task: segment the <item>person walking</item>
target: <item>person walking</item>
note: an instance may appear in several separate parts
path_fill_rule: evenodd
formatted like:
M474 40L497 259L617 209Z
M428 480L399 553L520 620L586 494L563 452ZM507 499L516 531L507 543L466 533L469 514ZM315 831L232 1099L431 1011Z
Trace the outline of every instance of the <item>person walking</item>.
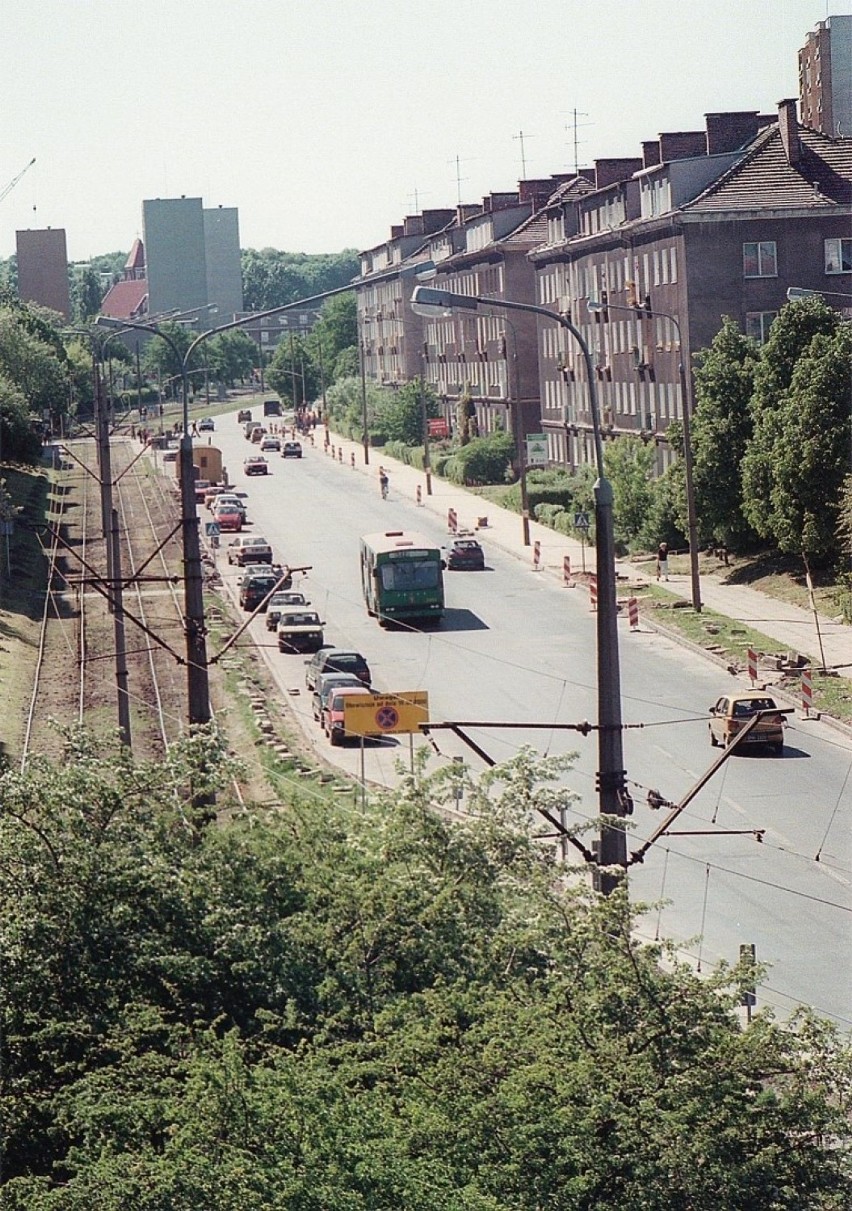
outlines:
M669 581L668 568L668 546L666 542L661 542L658 547L656 566L656 578L659 582L661 578L666 581Z

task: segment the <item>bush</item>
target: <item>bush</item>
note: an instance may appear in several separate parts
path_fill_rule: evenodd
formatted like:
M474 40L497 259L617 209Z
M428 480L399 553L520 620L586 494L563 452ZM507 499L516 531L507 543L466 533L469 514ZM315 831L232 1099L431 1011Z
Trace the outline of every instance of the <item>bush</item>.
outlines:
M467 486L505 483L506 468L511 465L514 447L511 436L503 432L495 432L487 436L474 439L464 446L455 450L445 464L444 475L454 483Z

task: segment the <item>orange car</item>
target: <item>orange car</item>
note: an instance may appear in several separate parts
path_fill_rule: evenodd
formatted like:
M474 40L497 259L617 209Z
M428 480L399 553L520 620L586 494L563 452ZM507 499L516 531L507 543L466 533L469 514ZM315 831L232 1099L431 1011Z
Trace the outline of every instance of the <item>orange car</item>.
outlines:
M744 692L744 693L720 697L710 709L709 733L711 745L727 747L758 711L762 713L758 722L745 739L742 745L764 744L779 755L783 752L784 740L783 732L784 716L780 713L774 715L770 712L781 711L774 699L763 692Z

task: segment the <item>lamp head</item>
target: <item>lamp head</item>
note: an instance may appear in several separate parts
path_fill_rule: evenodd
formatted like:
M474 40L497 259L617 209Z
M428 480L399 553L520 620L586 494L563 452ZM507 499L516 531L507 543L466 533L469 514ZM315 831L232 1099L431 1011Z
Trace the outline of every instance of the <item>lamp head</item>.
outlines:
M794 301L812 297L820 292L809 289L791 286L787 288L786 295L788 301Z
M591 298L586 298L586 304L587 308L590 313L602 313L606 308L606 304L605 304L599 300Z
M411 299L411 307L415 314L427 317L448 316L452 314L454 310L459 308L471 310L476 310L478 305L477 298L426 286L417 285L414 290Z

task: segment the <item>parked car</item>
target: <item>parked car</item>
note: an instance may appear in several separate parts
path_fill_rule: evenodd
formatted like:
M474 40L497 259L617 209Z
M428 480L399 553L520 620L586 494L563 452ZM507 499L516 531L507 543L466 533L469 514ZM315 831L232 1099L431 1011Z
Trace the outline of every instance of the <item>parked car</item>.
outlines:
M302 447L299 441L292 440L283 442L282 453L282 457L287 458L302 458Z
M278 588L285 591L292 586L292 577L289 568L279 563L268 564L260 563L246 563L242 565L243 578L253 575L272 573L278 578Z
M332 746L340 745L346 737L344 725L345 713L345 703L348 698L369 696L373 693L366 685L359 687L350 687L334 689L328 696L321 720L323 728Z
M213 417L204 417L198 423L197 428L199 432L208 431L215 431L215 423Z
M243 512L234 505L229 503L223 503L213 509L213 520L218 523L221 532L241 532L243 525Z
M162 457L164 463L178 462L177 461L179 451L178 444L172 441L163 452Z
M251 563L272 564L272 547L262 535L242 535L228 545L228 563L241 566Z
M281 448L281 442L279 437L274 435L267 435L262 438L260 445L261 452L280 452Z
M250 409L240 409L237 414L237 422L241 423L252 422L252 414Z
M323 623L315 611L283 609L280 615L277 627L278 651L300 652L320 650L324 640Z
M758 711L779 711L776 701L770 696L761 692L745 692L740 694L721 696L710 709L709 733L711 746L727 747ZM784 715L763 715L742 744L764 744L779 755L783 752L784 738Z
M266 616L266 625L268 630L276 630L278 619L282 610L292 607L308 607L311 603L305 597L303 593L296 591L275 592L268 605Z
M319 675L312 696L312 711L314 720L320 722L330 693L335 689L350 688L362 688L363 684L354 674L333 671Z
M480 543L474 538L462 537L454 540L448 550L446 563L449 570L485 570L485 558L483 549Z
M247 476L252 475L266 475L270 472L267 461L261 453L244 460L244 472Z
M198 479L194 481L194 488L195 498L197 503L203 503L206 493L212 485L208 479Z
M247 611L255 610L275 589L278 582L278 577L274 572L266 571L267 572L245 576L241 582L239 592L239 602L241 607Z
M218 483L209 486L205 492L203 502L208 509L212 509L213 501L220 495L227 492L227 488L222 484Z
M333 671L351 673L367 686L371 685L371 673L367 662L363 655L355 651L337 648L323 648L315 654L311 660L306 663L306 686L313 691L317 677L324 672Z
M211 497L208 493L209 504L208 507L212 513L218 507L224 504L232 505L240 511L245 522L247 515L247 507L245 499L237 494L224 491L220 491Z

